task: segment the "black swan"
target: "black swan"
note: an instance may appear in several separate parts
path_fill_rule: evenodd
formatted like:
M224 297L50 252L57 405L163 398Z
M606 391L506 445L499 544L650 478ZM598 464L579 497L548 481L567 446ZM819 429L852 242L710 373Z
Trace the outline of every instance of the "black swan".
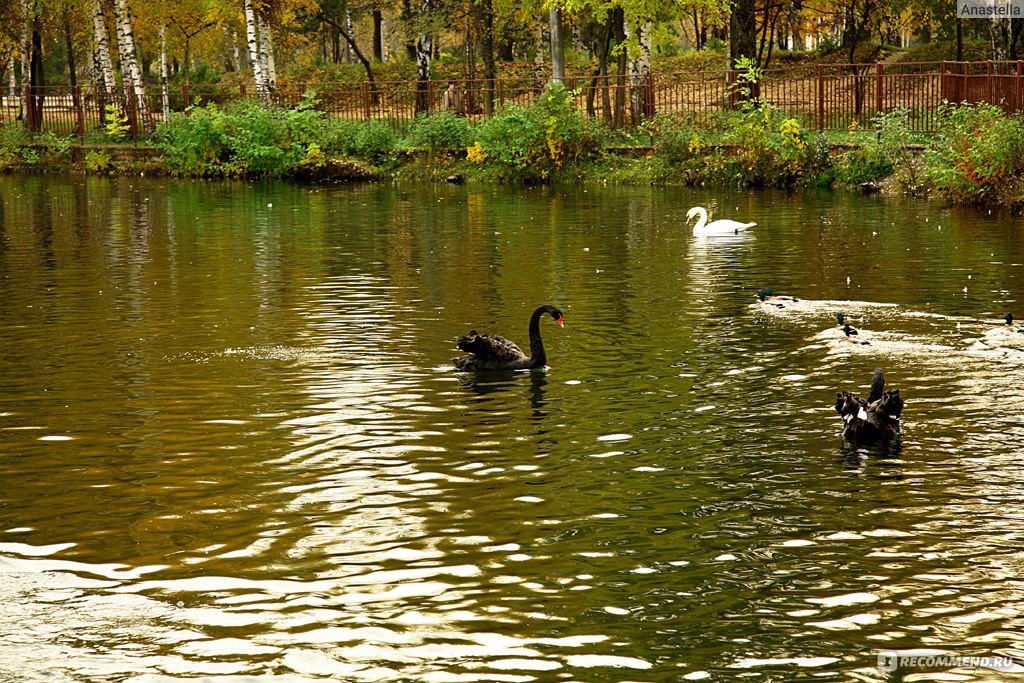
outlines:
M783 308L788 305L798 303L799 299L791 296L781 295L775 295L771 288L757 289L757 295L760 302L767 305Z
M557 307L545 304L537 308L531 316L529 325L530 357L526 356L516 344L500 336L480 335L474 329L467 335L457 337L457 347L470 355L452 359L456 368L462 371L498 371L541 368L546 365L546 355L540 333L539 325L541 316L547 312L560 326L564 326L562 314Z
M882 441L889 441L898 438L900 427L899 422L904 403L900 396L899 389L884 391L884 374L882 369L878 367L874 372L869 396L866 400L850 392L841 392L837 394L835 409L844 421L843 436L846 441L858 445L866 445Z

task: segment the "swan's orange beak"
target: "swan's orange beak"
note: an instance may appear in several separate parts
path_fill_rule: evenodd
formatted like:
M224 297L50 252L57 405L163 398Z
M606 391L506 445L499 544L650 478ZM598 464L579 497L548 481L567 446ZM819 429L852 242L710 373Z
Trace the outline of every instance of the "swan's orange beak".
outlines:
M562 319L561 315L557 320L557 323L561 326L559 327L564 327L563 317Z

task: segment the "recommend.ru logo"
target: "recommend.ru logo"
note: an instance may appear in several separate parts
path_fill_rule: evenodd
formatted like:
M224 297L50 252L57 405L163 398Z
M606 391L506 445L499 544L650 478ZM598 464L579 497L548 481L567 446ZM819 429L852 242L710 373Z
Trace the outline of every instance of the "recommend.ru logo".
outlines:
M951 654L940 650L916 649L914 650L882 650L877 652L877 669L883 673L890 673L900 670L929 670L974 669L982 668L992 670L1014 672L1024 672L1024 667L1020 666L1010 657L997 655L979 656L963 656Z

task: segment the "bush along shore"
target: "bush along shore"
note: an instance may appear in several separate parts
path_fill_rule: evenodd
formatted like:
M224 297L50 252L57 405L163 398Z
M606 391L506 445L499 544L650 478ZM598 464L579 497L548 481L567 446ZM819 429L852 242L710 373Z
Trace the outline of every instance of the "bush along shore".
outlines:
M116 144L125 131L113 112L104 135L107 144L75 145L74 139L48 134L31 136L19 125L0 128L0 170L11 172L79 172L214 177L278 177L304 179L378 180L387 178L448 179L519 184L567 182L586 183L727 186L813 187L943 198L963 204L1024 210L1024 118L988 104L942 104L938 133L923 135L911 130L911 111L899 109L877 116L870 126L825 134L809 130L798 120L749 98L738 109L711 118L694 115L659 116L628 135L611 130L575 109L571 96L556 82L530 107L510 106L476 123L448 112L419 116L402 136L385 122L329 118L317 109L314 92L295 108L282 109L256 101L241 101L222 108L215 104L197 105L161 124L150 147Z

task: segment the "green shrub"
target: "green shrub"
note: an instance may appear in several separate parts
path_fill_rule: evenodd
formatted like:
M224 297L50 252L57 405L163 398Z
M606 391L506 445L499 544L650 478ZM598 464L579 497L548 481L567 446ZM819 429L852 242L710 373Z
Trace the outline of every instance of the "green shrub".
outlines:
M481 122L475 131L481 152L498 170L503 179L521 182L544 182L553 175L570 169L578 162L595 159L600 156L605 138L603 126L576 110L571 95L561 83L551 83L536 105L528 108L514 105L505 108L492 117Z
M711 143L711 136L706 128L700 125L694 115L673 114L659 114L652 120L644 124L643 129L650 135L657 157L671 164L681 164L707 153Z
M106 152L93 150L87 153L85 158L86 170L91 173L106 173L112 169L112 159Z
M418 115L412 125L407 136L406 141L409 146L429 149L432 154L439 152L451 152L465 149L471 142L470 127L468 120L448 111Z
M158 122L154 145L165 157L169 166L173 172L186 175L205 175L222 173L221 165L228 156L228 148L224 130L224 114L214 102L206 106L194 105L183 113L173 112L168 123Z
M378 120L365 121L349 119L326 119L324 123L320 138L321 145L325 152L350 156L368 160L374 163L382 163L394 155L398 141L398 137L392 128L385 122Z
M772 106L747 102L735 118L725 137L726 142L734 143L737 148L737 162L742 170L744 181L748 184L761 185L790 186L796 183L806 171L818 161L817 146L812 144L811 135L795 118L787 118Z
M1002 194L1016 186L1024 170L1024 122L1019 115L1009 115L997 106L985 103L948 105L940 107L940 133L935 145L925 156L926 173L938 190L958 200L973 203L999 202Z
M295 108L286 110L255 100L239 100L220 110L215 104L190 107L186 114L173 114L169 123L159 125L155 145L165 156L173 171L189 175L223 174L228 175L284 175L299 167L323 130L322 113L316 110L312 94L308 92L306 98Z
M0 127L0 166L25 168L35 171L55 171L67 169L71 164L71 150L74 138L61 136L48 132L33 136L21 122Z

